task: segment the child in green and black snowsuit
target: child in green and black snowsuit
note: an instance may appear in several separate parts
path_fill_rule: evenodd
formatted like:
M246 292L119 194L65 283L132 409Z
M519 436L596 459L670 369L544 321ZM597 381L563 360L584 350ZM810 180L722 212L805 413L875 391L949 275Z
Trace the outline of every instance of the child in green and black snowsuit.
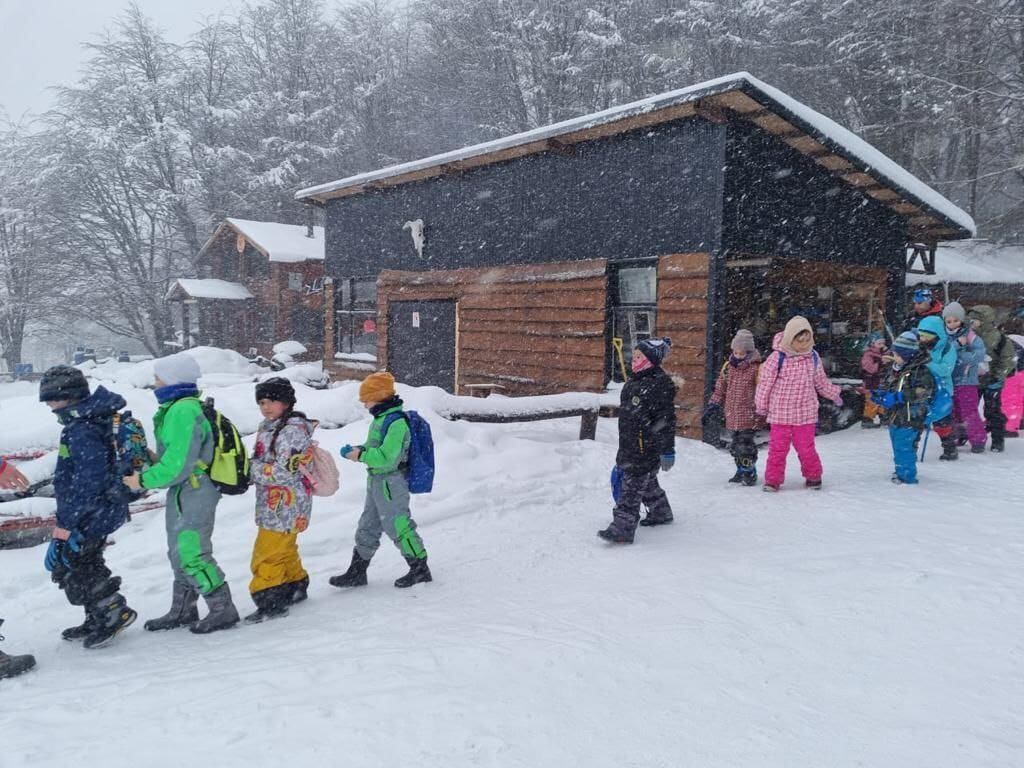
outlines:
M401 552L409 566L409 573L393 582L396 587L403 588L433 580L427 564L427 554L410 512L410 493L406 473L412 436L406 420L401 417L403 403L395 391L395 382L391 373L379 372L370 375L361 383L359 399L374 417L365 445L359 446L342 446L341 457L368 466L368 479L365 506L358 524L351 564L346 572L330 579L330 584L337 587L363 586L367 584L366 570L379 545L381 534L385 532Z

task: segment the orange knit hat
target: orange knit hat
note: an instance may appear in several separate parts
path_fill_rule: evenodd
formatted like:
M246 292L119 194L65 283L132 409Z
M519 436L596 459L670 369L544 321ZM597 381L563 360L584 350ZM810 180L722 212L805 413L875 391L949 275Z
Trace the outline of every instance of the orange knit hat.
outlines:
M382 402L389 399L395 395L395 380L392 374L387 372L376 372L368 376L361 384L359 390L359 401L364 402Z

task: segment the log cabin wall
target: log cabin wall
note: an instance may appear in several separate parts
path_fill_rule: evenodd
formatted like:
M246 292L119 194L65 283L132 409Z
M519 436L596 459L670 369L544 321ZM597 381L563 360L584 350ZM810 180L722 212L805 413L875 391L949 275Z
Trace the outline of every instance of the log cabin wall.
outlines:
M476 383L500 384L509 395L546 394L567 391L602 391L605 385L605 308L607 292L607 264L605 260L425 272L383 271L378 279L378 367L387 368L389 303L395 301L456 300L458 310L456 372L457 394L468 394L465 385Z
M658 263L658 276L657 335L671 337L672 347L664 366L677 385L678 391L676 403L678 431L684 437L701 439L701 417L705 394L706 367L709 361L706 351L708 325L709 289L711 255L707 253L682 253L662 256Z

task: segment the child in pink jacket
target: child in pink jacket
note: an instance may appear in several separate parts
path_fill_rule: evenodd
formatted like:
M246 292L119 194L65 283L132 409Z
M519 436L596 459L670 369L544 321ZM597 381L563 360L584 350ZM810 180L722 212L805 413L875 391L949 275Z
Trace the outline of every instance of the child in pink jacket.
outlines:
M820 489L823 470L820 458L815 447L815 434L818 417L818 395L841 406L840 389L829 380L814 346L812 326L804 317L795 316L786 325L784 331L775 337L774 350L761 366L761 373L755 396L756 413L766 417L770 425L769 448L763 490L770 492L778 491L784 481L786 462L791 445L796 449L807 488Z

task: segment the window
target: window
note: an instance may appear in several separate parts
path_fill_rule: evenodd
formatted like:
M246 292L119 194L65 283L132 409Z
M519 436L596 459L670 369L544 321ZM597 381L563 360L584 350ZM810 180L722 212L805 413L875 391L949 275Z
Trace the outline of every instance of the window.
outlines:
M623 381L623 365L628 372L634 347L639 341L651 337L656 327L657 293L657 269L654 262L614 268L609 283L612 312L612 347L610 351L611 366L610 378L615 381ZM622 361L616 347L619 338L622 344Z
M367 354L375 357L377 352L377 290L375 278L348 278L336 280L335 317L335 344L336 352L342 354Z
M301 272L288 272L288 290L301 292L304 286L303 275Z

